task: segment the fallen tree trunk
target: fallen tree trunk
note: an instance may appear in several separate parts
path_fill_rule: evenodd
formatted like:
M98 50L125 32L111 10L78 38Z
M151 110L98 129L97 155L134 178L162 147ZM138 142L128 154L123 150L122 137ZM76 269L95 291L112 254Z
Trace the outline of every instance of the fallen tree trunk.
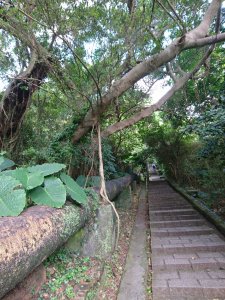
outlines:
M118 195L122 192L125 187L129 186L133 179L134 178L130 175L131 176L126 176L119 179L116 179L106 182L106 186L107 194L109 199L112 200Z
M58 248L64 244L68 239L72 235L81 228L84 227L85 223L91 216L96 207L94 199L89 197L88 205L84 208L67 203L63 209L57 209L44 206L34 206L29 208L18 217L4 217L0 218L0 299L12 289L30 273L44 260ZM110 200L115 197L128 185L132 182L132 176L125 176L125 177L107 182L107 190Z

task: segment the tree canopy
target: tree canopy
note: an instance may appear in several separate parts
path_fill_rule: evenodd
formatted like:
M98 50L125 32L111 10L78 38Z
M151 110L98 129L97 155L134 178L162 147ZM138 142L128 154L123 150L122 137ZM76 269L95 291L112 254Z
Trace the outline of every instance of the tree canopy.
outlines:
M199 118L206 118L201 113L215 103L219 103L223 96L221 90L224 84L224 43L225 37L224 18L225 14L224 1L218 0L179 1L171 0L114 1L98 0L89 1L35 0L24 1L2 0L0 4L0 18L1 62L0 75L6 88L2 95L0 110L0 147L12 153L22 163L24 158L40 162L52 160L75 165L79 156L82 160L76 173L87 173L93 162L93 154L94 146L88 146L95 132L95 126L100 122L102 129L102 135L105 139L105 159L109 161L108 170L110 175L116 170L114 154L118 154L118 159L132 161L142 150L141 145L135 150L133 146L142 143L142 137L152 121L150 117L156 110L165 109L167 118L178 126L190 120L191 115L200 114ZM171 89L156 103L152 103L151 92L157 80L163 80ZM221 116L221 107L215 107L213 114ZM132 159L124 149L133 153ZM111 142L106 139L112 135ZM128 131L121 131L129 127Z

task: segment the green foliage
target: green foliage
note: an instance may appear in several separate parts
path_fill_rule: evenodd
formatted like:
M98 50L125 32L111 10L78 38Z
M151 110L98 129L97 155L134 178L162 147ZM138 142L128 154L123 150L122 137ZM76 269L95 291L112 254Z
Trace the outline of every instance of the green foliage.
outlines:
M78 176L81 174L85 176L89 174L89 178L91 178L87 184L87 186L92 186L98 184L98 182L92 182L99 172L99 166L98 151L96 142L93 142L90 136L86 136L80 143L76 144L73 148L73 153L71 162L71 166L74 168L75 172L73 175L74 178L78 177L78 181L81 186L84 186L86 179L79 178ZM114 178L116 175L118 167L116 162L116 158L113 152L113 148L109 140L104 139L102 143L102 150L105 178L108 180ZM91 175L89 173L91 169Z
M85 192L72 178L65 174L63 174L58 178L52 175L57 173L66 167L64 164L54 163L50 164L45 163L45 164L24 168L17 168L14 170L5 170L0 173L0 216L17 216L22 212L28 201L27 199L31 199L35 204L42 205L46 205L51 207L60 208L65 204L66 198L66 191L73 200L80 204L85 204L87 201L87 196ZM12 163L8 164L3 165L11 167Z
M38 186L42 185L42 184L44 181L44 177L43 173L39 172L29 172L29 169L23 168L18 168L15 170L10 172L10 175L20 181L23 186L26 190L29 190L33 189Z
M92 176L86 177L83 175L81 175L77 177L76 182L82 187L99 187L100 185L100 176Z
M85 186L86 178L84 175L79 175L76 180L77 184L81 186L82 187L84 187Z
M60 177L64 184L65 184L67 193L68 193L73 200L80 204L84 204L87 202L87 198L86 194L82 188L69 176L64 173L60 175Z
M39 205L46 205L51 207L60 208L63 206L66 200L66 190L60 179L52 176L50 176L44 180L44 187L38 187L33 190L29 194L33 202Z
M197 195L208 195L203 199L213 207L221 205L224 201L225 187L225 162L224 155L225 151L224 128L224 110L222 106L216 108L212 107L206 111L198 115L192 120L191 125L186 125L184 121L183 124L176 127L173 120L168 120L168 114L162 113L154 118L148 131L146 132L145 141L149 146L148 151L149 156L157 160L158 164L162 166L167 176L181 184L201 191Z
M210 157L212 158L219 155L223 161L224 160L225 146L225 134L224 136L225 128L225 105L215 108L211 108L204 112L194 120L193 124L186 127L184 132L189 132L197 134L201 139L203 143L203 146L200 152L201 157Z
M70 299L74 299L75 297L76 296L74 292L74 288L72 286L68 285L65 291L66 296Z
M24 116L16 146L11 152L11 157L21 165L43 165L14 172L8 171L4 173L19 179L26 190L32 190L43 184L43 176L52 175L62 170L42 163L53 162L68 164L74 169L74 178L81 174L85 175L90 174L87 186L97 185L98 165L97 153L88 134L75 148L71 143L71 137L88 109L101 100L100 93L104 95L110 88L113 82L125 74L134 66L153 54L158 53L173 39L183 35L186 30L192 29L200 23L209 2L205 0L189 1L173 1L173 9L179 16L181 21L177 22L177 18L172 18L168 11L172 12L168 1L165 2L165 7L154 5L152 0L136 1L134 12L130 15L127 1L62 1L44 0L35 2L34 9L24 1L14 1L16 5L12 7L2 4L2 24L5 29L0 31L0 59L1 63L0 76L6 80L14 74L25 71L30 62L30 52L25 43L30 40L26 36L28 32L32 34L33 40L51 55L54 72L49 72L47 80L33 87L36 91L29 102L29 110ZM190 80L183 90L177 93L164 108L165 113L160 123L156 124L153 117L141 122L103 142L103 159L106 179L114 178L126 171L127 163L139 171L144 169L147 159L157 158L168 174L178 180L191 182L195 181L206 186L206 181L214 182L212 176L218 177L224 166L224 111L216 110L224 98L224 72L225 68L224 57L224 44L218 45L210 58L211 74L207 75L208 71L207 63L196 76L195 80ZM149 97L143 92L144 88L137 84L111 103L111 107L101 119L102 128L130 117L136 112L149 104ZM171 67L178 78L183 71L189 72L204 53L206 48L185 50L171 62ZM167 78L165 67L161 67L150 76L145 77L146 93L156 79ZM10 162L0 156L0 172L12 166ZM211 172L207 166L217 165L218 175L203 175ZM29 12L37 22L27 22L27 17L21 11ZM86 178L77 178L78 185L84 186ZM224 31L224 7L222 11L221 31ZM24 84L20 90L26 90L28 86ZM188 138L184 133L188 131L192 133ZM216 105L213 109L218 111L212 111L212 102ZM187 129L187 124L192 125L191 130ZM69 44L62 40L69 38ZM205 110L209 116L204 115ZM10 20L14 20L10 25Z
M17 180L12 177L3 175L0 178L0 216L16 216L20 214L23 210L25 206L26 202L26 194L23 188L21 188L21 183Z
M5 153L0 153L0 172L11 167L15 165L15 163L11 160L8 159L3 156L4 154Z
M99 187L100 185L100 176L92 176L88 178L88 182L87 186L92 187Z
M33 167L28 167L28 171L32 173L37 172L43 174L43 176L48 176L58 172L67 167L65 166L67 165L56 163L44 163L46 164L31 166Z
M97 263L88 257L84 257L76 256L65 249L62 248L56 252L46 259L44 262L48 279L46 284L44 285L39 293L40 298L37 299L43 299L42 296L47 293L51 299L60 299L65 298L65 294L69 299L76 299L73 288L76 284L82 284L85 282L90 282L92 279L90 273L90 269ZM54 273L51 271L54 270Z

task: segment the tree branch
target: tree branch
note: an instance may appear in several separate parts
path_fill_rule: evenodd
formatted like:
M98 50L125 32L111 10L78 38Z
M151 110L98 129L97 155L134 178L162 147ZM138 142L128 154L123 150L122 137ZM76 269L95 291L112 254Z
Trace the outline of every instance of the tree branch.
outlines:
M158 3L164 10L168 15L169 17L173 19L175 23L177 23L181 30L183 31L183 28L180 24L180 22L177 22L178 21L173 17L175 16L171 15L167 8L158 0L156 0ZM179 21L179 18L178 20Z
M169 0L166 0L170 8L176 17L180 24L183 29L184 33L186 31L186 27L183 21L177 13L175 9L172 4L171 4Z
M128 119L119 122L112 125L105 129L102 133L102 137L107 137L112 134L120 131L126 128L151 115L170 99L173 95L185 85L190 78L193 78L194 74L196 74L204 63L209 57L214 49L214 45L212 45L208 50L196 67L192 70L192 72L187 73L182 77L181 78L176 80L175 84L173 86L157 103L143 109Z
M110 104L111 104L115 97L118 97L126 91L136 83L136 82L150 73L156 70L161 66L169 62L173 59L184 50L187 49L197 47L201 40L205 38L206 34L207 34L212 21L217 14L218 8L219 10L221 4L221 0L213 0L210 5L204 16L202 21L199 26L183 36L175 40L163 50L157 54L153 55L139 64L134 67L120 79L114 83L106 94L102 96L102 103L100 106L97 102L93 108L93 110L89 110L84 118L79 125L72 138L72 144L78 142L80 138L88 132L93 125L97 123L101 116L103 112L105 112ZM211 41L212 43L219 42L225 39L225 33L223 34L217 35L217 39L212 39ZM204 44L204 41L201 46L209 44L206 40Z
M167 72L173 81L176 82L177 79L172 69L170 62L166 64L166 68Z
M203 38L201 38L194 40L187 41L186 44L183 49L185 50L194 48L198 48L209 45L219 43L225 41L225 33L221 33L219 34Z

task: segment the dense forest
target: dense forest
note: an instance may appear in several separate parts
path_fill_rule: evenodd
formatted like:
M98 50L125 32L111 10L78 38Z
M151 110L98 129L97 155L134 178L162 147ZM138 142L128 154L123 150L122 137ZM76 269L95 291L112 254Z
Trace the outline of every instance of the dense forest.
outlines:
M180 184L198 191L198 195L216 210L225 214L225 43L225 12L224 1L218 0L190 0L128 0L104 1L98 0L34 0L24 1L2 0L0 4L0 74L1 78L0 127L0 139L1 157L8 157L20 167L46 163L56 163L65 164L70 175L75 179L79 176L99 176L99 165L97 131L101 133L105 179L111 179L119 177L131 170L139 173L144 172L147 161L156 163L161 172ZM163 82L158 103L152 96L157 81Z

